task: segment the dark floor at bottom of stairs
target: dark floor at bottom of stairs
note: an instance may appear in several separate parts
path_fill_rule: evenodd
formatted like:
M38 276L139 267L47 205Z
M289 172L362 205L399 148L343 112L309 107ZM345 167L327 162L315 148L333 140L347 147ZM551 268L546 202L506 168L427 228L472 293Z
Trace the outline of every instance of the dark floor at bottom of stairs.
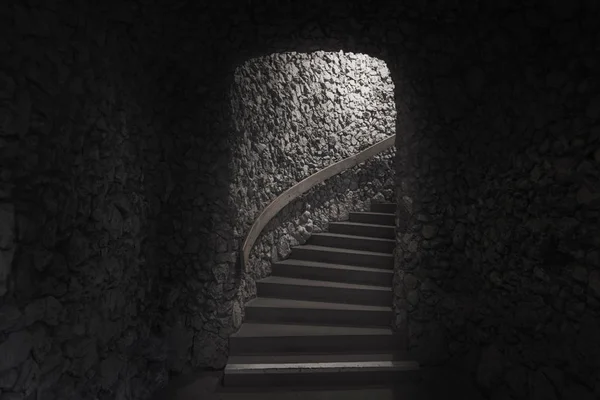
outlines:
M205 372L179 379L171 383L170 387L156 394L151 400L298 400L302 399L323 400L429 400L445 398L459 398L463 400L484 400L465 374L453 367L442 367L424 368L421 381L395 385L350 388L346 387L316 388L305 387L299 388L290 387L278 388L225 388L220 384L222 376L222 371Z

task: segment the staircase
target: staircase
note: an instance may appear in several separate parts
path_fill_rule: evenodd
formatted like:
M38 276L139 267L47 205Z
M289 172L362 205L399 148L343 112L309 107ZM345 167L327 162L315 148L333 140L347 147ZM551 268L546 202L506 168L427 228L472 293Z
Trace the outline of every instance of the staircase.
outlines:
M406 359L406 330L395 332L390 328L393 317L392 304L393 250L395 246L395 203L372 204L371 212L350 212L349 221L329 223L329 232L313 234L307 243L293 248L289 258L272 265L272 275L257 282L257 297L246 304L245 321L238 332L230 336L230 355L224 374L224 387L265 387L299 385L320 386L388 384L414 378L418 372L418 363Z

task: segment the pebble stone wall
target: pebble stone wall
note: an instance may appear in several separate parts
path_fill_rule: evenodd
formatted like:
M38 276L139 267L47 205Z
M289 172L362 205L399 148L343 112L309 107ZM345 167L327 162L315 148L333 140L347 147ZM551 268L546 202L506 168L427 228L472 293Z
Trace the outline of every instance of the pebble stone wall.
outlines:
M262 210L279 194L305 178L329 165L355 154L393 134L395 127L394 87L386 63L363 54L318 51L310 53L282 53L251 59L236 69L231 95L236 141L233 159L231 195L238 206L236 232L245 233ZM348 219L348 211L367 210L371 200L394 202L394 150L392 149L325 183L285 209L263 234L251 256L248 278L254 278L244 282L250 289L256 285L254 279L269 275L271 262L289 256L292 246L305 243L312 233L327 230L327 222ZM243 297L248 298L255 294L253 289Z
M254 214L276 189L240 209L234 174L244 144L231 94L238 73L261 57L272 60L290 53L364 54L386 63L393 81L396 118L396 195L399 206L395 282L397 325L409 327L412 354L427 364L466 354L465 364L487 399L591 399L600 397L598 330L599 279L598 242L600 81L598 77L599 5L594 1L497 1L311 2L272 1L250 2L125 1L118 4L50 0L5 3L0 17L0 399L143 399L175 374L205 367L222 367L226 359L226 338L240 325L244 298L252 295L252 281L268 271L264 258L276 242L259 244L251 278L236 269L237 249L251 218L239 218L241 213ZM326 208L341 201L322 187L323 207L312 198L303 199L280 217L289 237L309 220L299 220L308 205ZM369 192L341 202L348 209L365 207ZM329 134L345 126L342 118L328 124ZM270 226L274 237L284 237L282 226ZM324 217L310 214L314 227ZM347 177L350 188L357 175Z

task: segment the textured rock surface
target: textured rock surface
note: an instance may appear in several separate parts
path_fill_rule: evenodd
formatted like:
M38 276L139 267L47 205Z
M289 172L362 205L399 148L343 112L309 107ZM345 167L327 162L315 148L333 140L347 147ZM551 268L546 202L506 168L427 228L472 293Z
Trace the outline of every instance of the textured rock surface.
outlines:
M279 32L248 32L269 27L273 9L257 7L257 14L266 16L265 22L249 21L247 10L227 4L197 5L124 2L120 7L54 2L38 6L27 4L3 4L0 79L2 187L0 193L0 339L2 343L2 399L39 395L43 399L144 398L168 379L168 371L185 372L194 367L223 367L227 356L227 338L243 321L243 302L254 294L255 279L267 273L269 260L286 255L290 245L306 240L313 230L323 229L331 218L344 218L349 210L366 208L371 197L391 200L390 181L392 151L329 182L285 209L258 243L247 275L236 271L237 252L245 231L258 211L288 185L394 131L391 81L381 62L350 55L353 62L334 64L349 74L328 70L322 57L341 57L337 52L314 57L299 54L298 77L317 83L302 62L320 62L323 68L318 75L328 87L311 98L312 108L323 99L323 106L311 114L306 105L294 109L301 115L287 116L287 124L260 133L277 135L293 124L297 127L288 144L296 148L294 169L280 163L265 136L239 137L236 128L250 121L234 118L231 100L253 105L262 88L235 97L231 90L237 68L249 59L256 47L247 44L257 37L281 37ZM280 178L264 173L251 176L245 168L263 168L268 165L281 167ZM310 87L303 85L279 89L290 105L304 97L290 90ZM331 134L353 121L357 126L344 137ZM277 111L261 108L265 119ZM356 95L372 96L370 105ZM280 19L277 30L291 27ZM360 68L377 67L363 76ZM359 91L341 93L346 86ZM274 44L272 52L286 49ZM316 50L302 45L300 51Z
M398 311L408 310L413 355L435 364L474 348L482 350L472 366L473 377L484 392L506 398L588 398L600 388L600 356L598 342L589 339L598 333L600 306L598 294L599 248L599 202L600 165L593 154L600 143L596 97L600 89L597 71L598 61L589 57L600 32L590 19L598 17L598 8L578 1L562 9L531 2L515 8L507 4L480 9L475 20L465 11L461 19L450 20L422 43L423 31L414 31L405 41L422 44L407 51L402 70L392 70L398 88L413 83L411 92L396 104L399 114L398 136L397 195L404 221L399 227L396 282L405 290L396 290ZM440 327L445 343L433 355L430 348L439 342ZM452 17L449 8L439 15Z
M151 357L140 357L152 333L152 310L157 299L152 294L152 279L157 263L149 251L152 236L145 180L151 179L155 165L145 154L156 127L141 111L143 95L145 77L131 78L143 67L143 58L132 57L133 35L128 33L127 16L110 10L92 9L59 2L48 2L38 7L24 3L2 5L0 52L0 157L2 164L0 198L0 399L30 399L139 398L152 391ZM135 379L145 380L135 387Z
M245 234L260 212L283 191L323 168L359 152L394 133L395 119L394 87L386 63L363 54L318 51L311 53L283 53L251 59L236 69L231 93L232 113L236 135L233 156L231 196L238 209L234 230ZM326 230L328 222L348 218L348 211L367 210L371 199L382 201L393 201L394 150L392 149L322 184L285 208L261 235L252 253L245 278L253 280L264 277L270 272L270 262L288 257L292 246L305 243L312 233ZM246 300L254 295L253 289L243 294Z
M395 87L398 139L396 157L399 215L396 287L398 322L409 321L413 349L435 360L471 349L478 357L471 370L486 392L519 398L584 398L600 394L597 329L600 288L598 163L600 159L599 84L597 73L598 5L592 1L459 2L448 1L360 2L310 2L183 2L125 1L114 7L102 2L51 2L4 2L0 18L0 343L15 343L1 348L0 399L141 399L168 379L168 372L224 364L227 355L226 338L242 322L243 300L254 293L254 280L267 272L270 258L285 255L295 233L300 240L322 223L345 213L379 191L359 169L312 192L283 212L257 246L247 277L235 269L236 253L252 215L276 193L275 186L259 193L256 202L239 204L232 175L241 165L233 155L246 146L250 157L271 145L260 135L255 148L240 140L230 104L236 69L252 59L274 53L323 51L367 54L387 62ZM347 199L332 193L347 184ZM347 120L340 120L327 128L333 132ZM293 170L295 180L309 171Z

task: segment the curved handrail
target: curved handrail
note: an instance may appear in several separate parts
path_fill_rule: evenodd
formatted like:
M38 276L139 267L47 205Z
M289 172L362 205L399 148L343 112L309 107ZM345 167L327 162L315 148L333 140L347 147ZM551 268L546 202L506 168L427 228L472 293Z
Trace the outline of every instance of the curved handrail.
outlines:
M269 221L282 209L292 201L309 190L316 185L335 175L336 175L386 150L394 145L396 135L395 134L356 154L334 163L315 173L288 189L281 194L268 205L259 215L251 227L244 241L240 254L241 270L244 271L248 262L251 249L262 231Z

